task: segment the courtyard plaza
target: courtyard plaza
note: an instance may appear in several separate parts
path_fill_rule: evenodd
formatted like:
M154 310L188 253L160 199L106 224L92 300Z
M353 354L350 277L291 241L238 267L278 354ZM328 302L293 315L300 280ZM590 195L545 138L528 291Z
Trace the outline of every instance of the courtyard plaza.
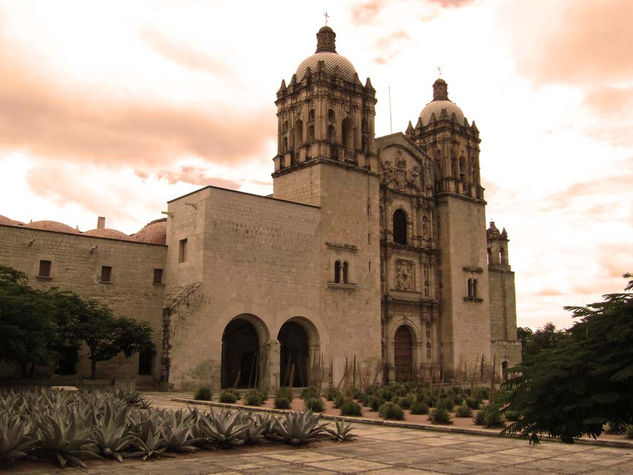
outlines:
M521 439L393 427L356 423L353 428L357 437L352 443L319 442L300 448L276 445L189 454L147 462L135 459L123 462L89 463L88 471L76 468L58 469L48 466L39 467L32 465L18 472L22 474L33 473L150 474L202 474L317 473L334 474L347 473L404 474L478 474L500 473L517 474L622 474L633 473L633 449L582 444L563 444L547 440L533 447ZM191 405L172 400L191 397L191 393L169 393L152 392L146 394L153 407L177 410Z

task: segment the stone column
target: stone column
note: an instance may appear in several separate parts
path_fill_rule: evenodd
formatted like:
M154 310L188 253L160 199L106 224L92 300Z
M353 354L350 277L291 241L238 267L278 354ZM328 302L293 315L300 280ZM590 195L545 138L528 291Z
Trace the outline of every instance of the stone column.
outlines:
M274 393L279 388L280 370L280 345L279 341L275 339L271 339L266 345L267 353L267 360L265 371L265 380L262 382L267 386L268 390Z

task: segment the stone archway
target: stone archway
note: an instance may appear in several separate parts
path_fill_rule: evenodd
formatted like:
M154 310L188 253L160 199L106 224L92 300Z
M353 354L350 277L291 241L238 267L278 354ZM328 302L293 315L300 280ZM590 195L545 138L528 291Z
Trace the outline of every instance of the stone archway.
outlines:
M396 330L394 341L394 357L395 379L396 381L401 382L411 381L413 378L413 336L408 326L406 325L402 325Z
M278 339L280 346L280 386L306 387L312 384L312 378L310 374L311 368L311 364L315 359L320 350L318 333L315 326L308 320L302 317L295 317L285 322L279 330ZM292 382L290 379L292 375Z
M255 388L266 378L263 373L265 363L262 348L267 341L265 328L260 320L253 316L247 315L241 315L231 320L224 329L222 341L221 387Z

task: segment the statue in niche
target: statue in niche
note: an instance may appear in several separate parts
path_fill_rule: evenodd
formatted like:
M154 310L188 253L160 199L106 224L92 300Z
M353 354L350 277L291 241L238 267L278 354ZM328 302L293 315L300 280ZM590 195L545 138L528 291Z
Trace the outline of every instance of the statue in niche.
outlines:
M414 271L414 263L411 261L401 259L397 259L395 267L396 279L396 290L412 290L415 288Z

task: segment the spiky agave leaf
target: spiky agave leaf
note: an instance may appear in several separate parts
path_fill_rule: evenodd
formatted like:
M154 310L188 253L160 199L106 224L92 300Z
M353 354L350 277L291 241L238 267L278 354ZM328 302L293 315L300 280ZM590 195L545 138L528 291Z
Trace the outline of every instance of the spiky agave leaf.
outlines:
M122 462L123 457L121 453L132 444L135 438L127 424L127 414L129 410L128 406L122 406L117 408L110 400L106 405L103 413L101 417L94 426L92 432L92 439L97 447L100 454L105 457L114 458L120 462Z
M246 425L240 422L240 413L233 413L229 410L223 410L216 414L212 409L200 419L199 428L203 437L207 444L214 446L227 448L244 442L240 438L242 434L246 429Z
M335 429L327 428L324 430L333 437L337 441L347 441L351 440L357 436L352 433L353 428L351 423L348 423L343 420L337 419L335 421Z
M21 420L17 417L9 417L7 413L0 418L0 465L9 465L22 458L26 457L31 451L38 441L36 437L31 433L29 424L23 424Z
M142 460L147 460L162 457L169 457L169 455L165 453L166 445L160 431L150 431L145 438L134 437L133 445L139 450L130 454L131 457L138 456L142 456Z
M311 441L318 435L324 432L326 424L319 424L320 416L313 414L311 410L301 412L290 412L285 415L285 418L278 420L276 430L279 438L287 443L291 445L303 445Z
M185 422L175 423L169 420L165 420L161 426L160 431L162 438L163 439L167 450L179 452L194 452L198 449L193 445L199 441L194 438L191 427Z
M73 465L79 465L85 468L86 467L82 460L88 458L102 458L96 452L94 444L90 436L90 430L79 425L76 418L71 416L70 418L66 419L59 414L50 415L42 414L37 421L39 444L37 450L38 455L47 458L56 459L61 466L65 467L69 461Z

